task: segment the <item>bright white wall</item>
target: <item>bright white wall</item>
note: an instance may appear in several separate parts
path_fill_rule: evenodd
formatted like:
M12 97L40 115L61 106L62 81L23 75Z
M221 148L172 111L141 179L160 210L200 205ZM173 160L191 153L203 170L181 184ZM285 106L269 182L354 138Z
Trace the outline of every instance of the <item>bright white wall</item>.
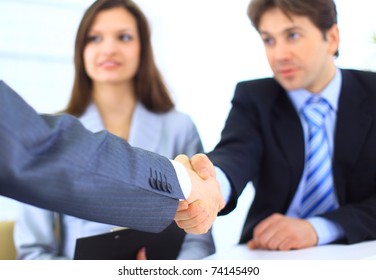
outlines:
M246 10L249 0L226 1L222 0L195 0L187 1L165 0L152 1L148 0L135 0L145 12L151 24L153 44L157 63L172 93L178 109L187 113L193 118L199 130L206 150L211 150L219 140L220 133L227 115L235 86L238 81L262 77L271 75L258 34L252 28L246 14ZM0 78L17 90L37 111L49 113L58 111L65 107L71 89L73 76L73 40L84 9L93 1L86 0L0 0ZM372 36L376 29L374 18L376 2L372 0L359 0L355 2L350 0L337 0L341 38L340 56L337 61L340 67L376 70L376 45L371 43ZM253 195L253 190L249 188L234 214L219 219L214 229L219 251L223 250L237 241L244 215ZM0 219L9 218L16 210L12 208L13 202L5 199L0 199Z

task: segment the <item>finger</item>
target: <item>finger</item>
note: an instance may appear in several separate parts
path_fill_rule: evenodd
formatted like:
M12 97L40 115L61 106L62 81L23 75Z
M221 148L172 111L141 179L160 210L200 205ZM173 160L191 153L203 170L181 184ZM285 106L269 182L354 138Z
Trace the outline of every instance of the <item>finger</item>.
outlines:
M252 239L249 241L248 240L247 247L252 250L253 250L257 249L257 245L255 241Z
M253 241L255 245L257 248L270 249L268 246L272 240L272 239L276 233L276 228L275 230L274 225L271 220L267 218L261 222L255 227L253 235Z
M216 177L215 170L214 166L207 156L204 154L196 154L190 160L193 170L195 170L201 178L205 180L209 178L210 177Z
M289 250L294 249L293 244L291 238L286 237L283 241L281 241L278 247L278 249L282 251L286 251Z
M192 202L192 203L188 205L187 209L179 211L176 212L175 217L174 219L180 221L193 219L200 215L208 215L207 210L204 206L202 202L199 199L198 201Z
M196 218L188 220L181 220L179 221L175 220L177 226L187 232L198 233L203 233L202 229L205 229L205 233L208 230L211 224L207 216L197 216ZM199 232L193 232L193 229L200 229Z
M270 250L275 250L279 249L280 245L288 236L288 232L286 232L286 217L282 215L278 214L273 214L256 226L254 236L256 240L258 248L262 248Z
M265 245L265 248L271 250L281 250L283 242L287 239L288 239L288 234L287 236L284 232L280 232L277 230L274 235L269 238Z
M201 203L205 211L201 216L205 215L210 223L213 223L218 214L219 210L223 207L224 203L223 197L220 189L219 182L215 178L211 177L206 180L201 179L194 171L188 171L188 175L190 176L192 187L191 192L187 200L191 204L197 201ZM182 220L184 218L180 216L180 212L177 212L176 221ZM179 226L184 227L180 223ZM194 206L195 204L191 205Z
M184 200L185 201L180 201L178 205L178 207L176 211L178 212L181 211L188 209L189 204L188 203L188 202Z
M184 230L186 233L195 234L206 234L209 230L212 224L208 219L206 219L204 220L195 226L191 227L185 227Z
M282 220L283 216L278 214L272 214L263 220L258 224L256 226L254 230L254 237L257 236L263 235L264 233L272 227L273 227L275 223L277 223L281 218Z
M181 228L185 230L192 228L199 227L208 227L203 225L208 223L209 219L208 216L209 216L206 210L206 208L202 207L202 204L200 200L196 202L190 204L188 209L187 210L176 213L175 220L176 224Z
M224 199L222 195L221 194L217 210L217 214L218 213L224 208L226 204Z
M147 260L146 253L146 249L147 248L143 247L142 248L138 250L136 257L136 260Z
M175 159L175 161L177 161L183 164L185 168L190 169L188 170L192 170L192 166L191 165L190 160L187 156L183 154L179 154Z

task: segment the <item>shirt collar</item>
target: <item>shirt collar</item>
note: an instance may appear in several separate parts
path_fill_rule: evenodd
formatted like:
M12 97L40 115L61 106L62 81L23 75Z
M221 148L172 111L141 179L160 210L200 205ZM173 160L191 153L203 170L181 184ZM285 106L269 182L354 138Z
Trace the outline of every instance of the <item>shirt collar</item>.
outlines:
M337 112L338 107L338 103L340 92L342 81L342 76L341 72L337 67L336 72L334 77L324 89L318 95L326 100L330 105L333 111ZM288 91L288 95L297 111L299 113L306 102L313 94L305 89L297 89L299 90Z
M79 118L81 122L85 127L87 129L93 132L98 132L106 129L103 123L102 118L98 109L98 108L94 102L92 102L94 101L90 102L82 116ZM132 119L131 128L131 132L132 132L133 124L134 120L139 118L140 116L139 115L143 116L147 110L146 109L141 103L137 101L135 107L134 113ZM133 133L129 133L131 137Z
M99 112L97 107L94 102L91 102L86 109L82 116L79 118L81 122L85 127L87 129L95 133L104 130L105 128L103 123Z

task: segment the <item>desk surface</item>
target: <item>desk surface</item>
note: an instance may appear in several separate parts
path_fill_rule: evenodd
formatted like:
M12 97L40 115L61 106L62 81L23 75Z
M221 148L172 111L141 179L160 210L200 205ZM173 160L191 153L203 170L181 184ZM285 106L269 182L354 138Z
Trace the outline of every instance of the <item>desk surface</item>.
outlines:
M238 245L227 251L215 254L205 258L211 260L217 259L258 260L346 260L369 259L376 259L376 241L369 241L351 245L342 245L334 244L309 248L305 249L286 251L251 250L246 247L246 245Z

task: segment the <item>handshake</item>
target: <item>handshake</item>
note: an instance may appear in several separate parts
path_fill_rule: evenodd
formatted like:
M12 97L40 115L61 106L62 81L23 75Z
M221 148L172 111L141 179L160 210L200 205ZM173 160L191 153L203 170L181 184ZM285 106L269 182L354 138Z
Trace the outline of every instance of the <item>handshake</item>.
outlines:
M180 155L175 158L175 160L183 164L187 171L191 181L192 188L189 197L184 201L179 202L176 214L174 219L177 225L188 233L197 234L203 234L208 232L217 216L219 211L223 209L225 205L224 199L223 199L219 183L216 179L215 170L213 165L206 155L202 154L196 154L190 159L184 155Z

